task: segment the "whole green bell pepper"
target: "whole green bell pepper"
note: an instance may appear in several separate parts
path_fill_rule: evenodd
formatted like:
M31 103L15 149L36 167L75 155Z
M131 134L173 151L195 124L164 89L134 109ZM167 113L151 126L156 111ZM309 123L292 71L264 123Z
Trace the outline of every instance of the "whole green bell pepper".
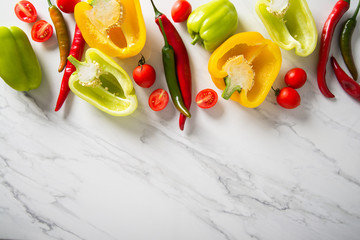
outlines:
M228 38L235 33L238 23L238 17L237 12L233 4L228 0L212 0L212 1L200 6L193 11L189 16L187 20L187 28L190 35L193 39L192 43L193 45L199 41L202 43L205 49L211 52L215 50L216 48Z
M15 26L9 27L0 26L0 76L9 86L18 91L27 91L38 88L41 82L42 76L40 65L36 55L31 45L27 36L24 31Z
M111 58L99 50L90 47L85 54L85 61L81 62L79 61L71 55L67 59L76 67L76 71L70 76L69 82L69 86L73 93L102 111L114 116L126 116L134 112L138 105L137 99L132 82L128 74Z
M295 48L295 53L300 56L304 57L309 55L316 49L318 34L314 19L306 1L307 0L259 0L256 4L256 11L274 42L278 44L282 49L289 50Z

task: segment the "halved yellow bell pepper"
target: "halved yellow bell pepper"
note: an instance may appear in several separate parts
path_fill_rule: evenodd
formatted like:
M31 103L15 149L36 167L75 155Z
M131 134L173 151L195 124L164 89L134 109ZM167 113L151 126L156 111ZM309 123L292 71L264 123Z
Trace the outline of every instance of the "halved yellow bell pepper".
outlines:
M231 99L238 102L242 105L249 108L254 108L260 105L265 99L280 70L282 61L281 51L277 44L268 39L265 39L259 32L243 32L234 35L228 39L213 52L209 60L208 66L208 70L214 83L219 89L224 90L222 96L226 99Z
M90 47L95 48L112 57L127 58L137 55L144 47L146 39L146 30L144 21L139 0L88 0L88 2L79 2L75 7L74 14L75 20L85 40Z

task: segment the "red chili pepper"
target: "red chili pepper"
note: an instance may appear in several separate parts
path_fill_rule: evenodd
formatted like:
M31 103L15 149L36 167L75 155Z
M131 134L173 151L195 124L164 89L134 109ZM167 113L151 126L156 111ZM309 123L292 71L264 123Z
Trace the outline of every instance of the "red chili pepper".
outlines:
M71 75L76 69L74 65L69 61L68 60L64 71L64 73L60 89L60 91L55 109L55 111L58 111L62 106L67 97L70 90L68 83L69 79ZM69 55L70 55L74 56L77 60L81 60L82 57L85 44L85 41L77 25L75 25L75 29L74 36L72 44Z
M188 54L185 46L179 34L174 26L166 16L162 13L156 10L156 16L155 21L161 31L159 23L160 18L167 38L168 43L173 47L175 53L176 67L177 75L179 84L185 107L189 110L191 103L191 72ZM186 118L186 115L180 114L179 123L179 127L183 131Z
M349 8L350 4L350 0L339 0L333 8L324 25L321 37L320 47L319 58L317 69L317 78L318 86L322 94L326 97L331 98L335 97L330 91L327 86L325 77L326 73L326 66L328 61L331 43L336 25L344 14Z
M345 91L347 93L352 97L357 100L360 101L360 85L353 79L348 75L345 72L340 66L334 57L331 57L331 61L332 67L335 73L336 77L339 82L341 86Z

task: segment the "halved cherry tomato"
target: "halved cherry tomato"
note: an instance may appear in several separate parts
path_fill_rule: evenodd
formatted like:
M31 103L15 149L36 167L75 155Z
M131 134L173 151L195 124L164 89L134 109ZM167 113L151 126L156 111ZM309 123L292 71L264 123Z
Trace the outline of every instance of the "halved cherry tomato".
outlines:
M18 1L20 2L16 3L14 10L16 15L20 20L24 22L31 23L35 22L37 18L37 12L33 4L28 1Z
M300 96L296 90L290 87L284 87L278 92L277 93L277 103L281 106L287 109L291 109L295 108L300 105L301 100Z
M38 42L42 42L46 41L51 37L53 33L53 26L44 20L40 20L34 24L31 30L31 36L34 41Z
M190 3L188 1L184 0L177 0L173 5L171 9L171 15L174 22L182 22L186 21L188 17L192 11L192 7Z
M218 97L217 93L214 90L210 89L203 89L205 90L201 90L197 95L195 100L197 104L200 108L210 108L214 106L217 103Z
M293 68L287 72L284 79L287 86L291 87L295 89L302 87L305 83L307 79L307 75L305 71L303 69L299 68Z
M60 10L65 13L74 13L74 9L75 5L81 1L82 0L57 0L57 5Z
M148 102L151 109L155 111L160 111L164 109L167 105L169 101L169 96L167 92L163 89L155 89L151 94Z

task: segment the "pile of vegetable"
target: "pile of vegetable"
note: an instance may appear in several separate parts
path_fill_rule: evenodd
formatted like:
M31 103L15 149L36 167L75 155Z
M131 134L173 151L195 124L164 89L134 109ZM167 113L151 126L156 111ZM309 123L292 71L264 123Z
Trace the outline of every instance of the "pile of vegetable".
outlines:
M192 88L191 68L186 46L173 23L185 23L193 45L197 44L211 54L208 64L208 71L215 86L222 91L221 97L226 100L231 99L248 108L257 108L265 99L272 88L275 92L277 103L288 110L300 106L301 98L297 90L304 85L307 79L307 73L301 68L289 69L284 78L285 87L274 90L273 85L279 74L282 64L281 48L290 51L301 57L306 57L314 53L317 45L318 35L315 22L306 0L258 0L254 9L272 39L265 39L260 32L237 32L238 20L237 10L230 0L211 0L193 10L188 0L175 0L171 9L171 19L158 10L153 0L149 0L153 7L156 22L164 42L162 53L164 76L168 89L156 89L149 94L148 103L150 108L155 111L160 111L166 108L170 98L179 115L179 129L184 129L186 119L191 118ZM146 41L146 29L139 0L89 0L85 2L78 0L57 0L55 5L48 0L48 9L52 24L38 18L37 10L30 1L21 0L14 7L15 14L21 21L33 24L31 31L31 39L36 42L43 42L49 40L55 30L57 39L60 60L57 72L64 72L55 111L59 111L71 92L102 111L114 116L128 116L136 110L138 103L133 81L140 87L148 89L152 87L157 77L155 68L147 63L141 53ZM360 85L356 82L358 74L352 54L351 43L360 4L360 0L354 13L344 24L341 30L339 45L343 59L352 77L346 74L334 57L329 54L336 26L342 17L349 10L350 0L338 0L324 24L320 41L317 71L317 82L321 93L328 98L334 98L326 83L326 68L329 58L336 77L344 90L356 100L360 100ZM18 27L8 27L0 26L0 76L9 86L18 91L29 91L38 87L41 83L42 75L39 62L26 33ZM194 99L198 107L206 109L213 107L218 101L218 93L211 88L200 90ZM141 57L130 78L129 74L115 62L113 58L127 59L139 55ZM68 28L62 13L73 14L76 23L73 39L68 34ZM84 49L86 44L90 47L84 54Z

